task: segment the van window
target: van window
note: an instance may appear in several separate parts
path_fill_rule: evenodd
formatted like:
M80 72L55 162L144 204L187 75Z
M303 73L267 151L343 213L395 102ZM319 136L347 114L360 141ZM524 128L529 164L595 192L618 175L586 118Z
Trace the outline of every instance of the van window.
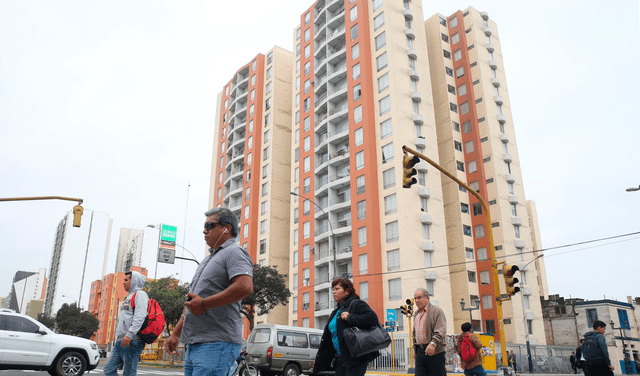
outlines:
M319 349L321 341L321 335L315 334L310 334L309 336L310 344L312 349Z
M270 341L270 334L271 330L268 328L262 328L258 329L254 329L249 340L249 342L254 343L266 343Z
M304 348L308 348L308 340L306 334L300 333L289 332L281 331L277 331L278 341L278 346L289 347Z

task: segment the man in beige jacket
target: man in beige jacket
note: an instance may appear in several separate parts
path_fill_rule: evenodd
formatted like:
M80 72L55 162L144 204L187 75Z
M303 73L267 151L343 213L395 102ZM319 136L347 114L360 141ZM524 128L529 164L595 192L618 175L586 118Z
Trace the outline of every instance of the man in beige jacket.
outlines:
M434 305L430 304L430 298L427 290L423 288L418 288L414 295L414 300L417 307L418 308L414 316L413 334L415 354L415 376L446 376L445 363L446 318L442 309Z
M461 356L461 366L464 370L465 376L486 376L486 372L482 365L483 360L482 351L483 346L480 340L476 335L472 334L472 326L468 321L461 326L462 333L458 336L456 346L456 352ZM473 359L465 361L462 357L462 349L464 337L468 337L472 345L477 351Z

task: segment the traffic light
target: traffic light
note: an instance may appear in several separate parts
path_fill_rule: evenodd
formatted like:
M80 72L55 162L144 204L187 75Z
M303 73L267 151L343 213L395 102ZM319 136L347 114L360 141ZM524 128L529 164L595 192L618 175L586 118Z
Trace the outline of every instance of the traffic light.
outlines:
M514 295L520 291L520 288L515 285L520 281L515 277L515 273L519 270L519 267L515 265L510 265L502 264L506 293L506 295L510 297Z
M412 177L417 174L416 168L413 168L416 163L420 162L420 158L418 156L407 154L405 152L403 159L403 179L402 184L403 188L410 188L410 186L417 183L416 177Z
M80 227L81 223L81 217L83 213L83 207L79 204L75 206L74 205L73 212L74 217L73 220L73 227Z
M406 300L407 306L407 311L409 316L413 316L413 307L414 303L413 299L408 299Z
M406 305L403 305L399 308L401 309L401 313L405 316L408 316L408 309Z

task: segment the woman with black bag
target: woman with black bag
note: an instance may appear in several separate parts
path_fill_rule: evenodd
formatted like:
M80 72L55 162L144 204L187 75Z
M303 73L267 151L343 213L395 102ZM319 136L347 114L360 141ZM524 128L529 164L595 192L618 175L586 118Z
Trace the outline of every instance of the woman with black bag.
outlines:
M356 292L352 282L346 278L339 278L332 281L333 295L337 308L331 313L328 323L325 328L315 362L313 372L317 372L335 370L335 376L361 376L365 375L368 363L378 356L378 350L353 359L344 340L343 333L344 329L352 327L363 329L368 329L378 324L378 319L376 314L366 302L362 301Z

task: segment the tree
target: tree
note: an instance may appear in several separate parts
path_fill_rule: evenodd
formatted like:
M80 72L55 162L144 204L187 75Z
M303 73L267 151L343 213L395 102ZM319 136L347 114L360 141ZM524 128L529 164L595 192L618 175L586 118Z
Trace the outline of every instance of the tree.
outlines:
M262 266L255 263L253 278L253 293L242 300L242 307L241 312L249 321L251 331L254 327L254 320L255 314L262 315L267 314L278 305L286 305L292 292L286 287L285 278L287 276L279 274L275 266Z
M43 313L39 313L38 316L37 320L43 324L48 328L53 331L55 330L55 319Z
M149 297L156 300L162 309L165 319L165 325L168 332L177 324L183 311L186 296L189 291L190 284L188 282L181 284L174 277L166 277L156 280L147 280L144 289L147 293Z
M58 311L55 318L55 322L58 332L58 333L78 336L84 338L90 338L99 326L99 320L90 313L80 308L74 303L70 306L66 302Z

